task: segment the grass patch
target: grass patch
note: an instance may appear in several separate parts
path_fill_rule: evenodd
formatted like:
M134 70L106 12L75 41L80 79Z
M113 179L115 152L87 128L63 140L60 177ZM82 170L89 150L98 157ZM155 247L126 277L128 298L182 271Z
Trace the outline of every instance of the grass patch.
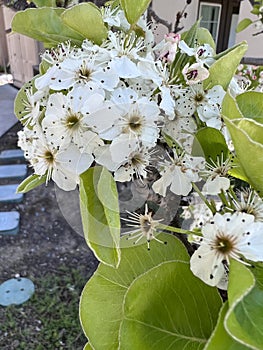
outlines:
M31 299L25 303L19 306L0 307L0 350L7 350L16 349L23 350L58 350L63 349L82 350L87 341L83 333L79 322L78 307L80 294L87 280L81 273L75 269L69 269L62 267L54 273L49 273L33 281L35 284L35 292Z

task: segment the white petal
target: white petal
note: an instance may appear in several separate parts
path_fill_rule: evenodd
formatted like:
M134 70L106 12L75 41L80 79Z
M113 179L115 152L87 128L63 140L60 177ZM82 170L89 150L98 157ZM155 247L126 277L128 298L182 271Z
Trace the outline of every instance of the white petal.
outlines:
M227 191L230 186L230 181L229 179L225 177L217 176L216 178L212 179L208 179L203 187L202 191L206 194L208 194L215 195L220 193L222 191L220 190Z
M225 271L222 261L223 260L216 256L215 250L211 250L211 247L205 244L203 244L195 251L190 260L190 268L194 275L201 279L207 284L211 286L217 286L222 278L224 277Z

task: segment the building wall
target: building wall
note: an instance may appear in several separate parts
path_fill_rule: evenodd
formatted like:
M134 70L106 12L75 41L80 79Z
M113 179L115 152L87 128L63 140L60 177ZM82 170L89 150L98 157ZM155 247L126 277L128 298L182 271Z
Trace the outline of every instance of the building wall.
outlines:
M242 0L239 15L233 15L232 22L232 26L229 41L229 47L244 40L248 42L249 47L245 57L252 57L259 58L263 59L263 34L255 37L254 38L252 34L256 31L254 25L237 34L235 33L235 29L238 22L245 18L250 18L254 20L258 17L249 13L251 12L252 6L248 0ZM153 0L153 9L158 15L160 17L170 22L174 23L176 14L177 12L182 10L186 2L185 0ZM191 4L186 8L187 16L186 20L183 18L181 22L185 30L189 29L193 23L197 20L198 14L199 0L192 0ZM159 25L156 31L156 40L160 41L165 33L167 32L167 28L162 25Z
M254 25L251 25L251 26L247 28L243 31L239 33L236 34L236 43L241 42L239 41L246 40L248 43L249 47L247 52L245 56L248 57L252 57L259 58L263 59L263 34L261 34L257 36L253 36L253 33L260 31L256 29ZM249 1L250 0L243 0L241 3L240 11L239 16L239 21L243 19L244 18L249 18L254 21L259 17L256 16L251 14L250 11L252 10L252 6Z

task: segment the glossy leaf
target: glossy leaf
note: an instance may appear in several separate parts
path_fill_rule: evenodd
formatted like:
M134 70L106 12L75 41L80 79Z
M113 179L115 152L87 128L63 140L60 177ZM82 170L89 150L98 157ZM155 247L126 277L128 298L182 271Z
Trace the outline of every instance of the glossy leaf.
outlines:
M222 115L227 117L232 120L233 119L238 119L243 118L243 116L234 98L227 92L225 95L225 96L222 103Z
M142 14L145 12L149 5L151 1L152 0L120 0L120 2L121 6L125 13L125 15L129 23L132 25L136 24Z
M219 316L217 324L213 332L204 349L205 350L214 350L218 349L235 350L245 350L252 349L238 342L227 333L224 327L224 321L226 314L228 310L228 302L225 302L222 307Z
M218 157L220 158L223 152L224 158L227 158L228 152L228 148L224 137L220 131L216 129L210 127L206 127L197 131L196 136L193 147L193 155L198 156L204 156L209 163L211 159L216 162Z
M210 89L216 85L220 85L226 90L232 78L235 73L238 66L247 49L247 45L246 42L242 42L224 54L219 58L210 66L209 71L209 76L204 82L204 89ZM224 72L224 74L221 73Z
M111 192L106 192L98 194L98 185L101 174L105 172L102 167L95 167L88 170L80 176L80 205L82 222L85 238L89 247L91 248L98 259L105 264L115 267L117 267L120 261L120 251L119 247L120 231L120 222L118 200L115 196L116 190ZM110 196L111 207L105 208L103 204L105 201L102 196ZM106 177L111 177L111 180L107 180L108 184L110 181L112 189L115 185L116 186L114 181L109 172L108 171Z
M229 309L225 318L225 326L228 333L242 344L247 346L252 349L261 350L263 342L263 291L256 282L254 275L246 266L233 260L230 265L229 284L228 290L229 304Z
M251 19L247 18L246 18L242 20L238 23L236 30L237 34L238 33L242 31L247 28L247 27L253 23L253 21Z
M256 142L262 133L257 135L257 130L250 124L250 129L246 128L246 130L241 129L240 124L224 116L224 119L231 136L235 149L238 160L242 168L244 173L252 186L262 194L263 192L263 179L262 175L263 161L263 143ZM255 135L258 136L255 141ZM254 139L251 138L254 134Z
M61 17L64 23L82 36L92 41L97 44L101 44L103 40L107 38L107 29L103 21L101 13L98 7L97 7L92 3L82 3L64 11Z
M120 334L120 350L144 349L145 350L157 350L161 349L186 350L202 349L205 345L213 330L216 324L218 313L222 303L216 289L206 285L199 279L194 276L190 270L189 263L180 261L174 261L172 262L165 262L150 270L135 280L131 285L126 294L124 302L124 316L121 327Z
M57 8L43 7L45 8L28 9L24 11L17 12L12 21L12 30L14 31L30 37L36 40L46 43L48 47L54 46L60 43L65 41L70 40L76 45L80 45L85 37L67 26L65 23L63 23L60 16L64 11L64 9Z
M127 291L134 280L155 266L166 261L177 260L187 262L189 261L189 257L184 246L178 239L171 235L160 233L158 238L168 243L163 245L155 241L151 241L151 250L147 251L147 245L145 244L122 249L122 258L118 269L114 269L108 266L101 264L93 276L86 285L81 296L80 307L80 317L83 329L90 342L95 349L106 350L118 349L119 339L119 331L123 315L123 309L124 297Z
M201 27L200 26L197 30L197 36L196 36L198 44L200 45L204 44L208 44L215 50L216 50L216 46L213 38L211 34L208 30L208 29Z
M263 96L261 92L251 91L247 91L237 96L236 99L239 108L244 117L253 119L262 124L263 124Z
M23 181L18 187L16 191L18 193L26 193L35 188L41 185L46 182L46 176L41 176L34 174L32 175L31 175L24 180Z

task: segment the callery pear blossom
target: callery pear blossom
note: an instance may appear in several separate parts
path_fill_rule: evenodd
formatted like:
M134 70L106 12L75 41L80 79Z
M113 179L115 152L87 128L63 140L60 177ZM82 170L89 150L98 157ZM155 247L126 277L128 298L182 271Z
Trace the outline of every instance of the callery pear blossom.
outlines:
M193 254L190 261L190 267L193 273L207 284L213 286L217 286L223 278L231 263L231 258L246 264L243 259L255 261L263 261L263 242L262 238L263 226L263 222L254 222L254 216L243 213L236 213L232 214L228 213L222 215L217 212L210 223L205 224L202 230L203 237L196 237L196 242L201 245Z

